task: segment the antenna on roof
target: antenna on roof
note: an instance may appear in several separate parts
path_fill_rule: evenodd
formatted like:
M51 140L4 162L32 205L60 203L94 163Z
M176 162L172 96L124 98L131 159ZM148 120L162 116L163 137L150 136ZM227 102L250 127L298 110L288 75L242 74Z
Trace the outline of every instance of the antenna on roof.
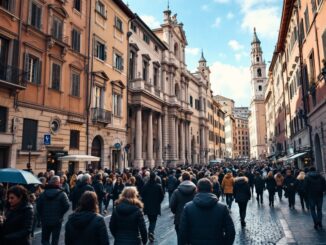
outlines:
M169 11L170 9L170 7L169 0L168 1L167 5L168 3L167 8Z

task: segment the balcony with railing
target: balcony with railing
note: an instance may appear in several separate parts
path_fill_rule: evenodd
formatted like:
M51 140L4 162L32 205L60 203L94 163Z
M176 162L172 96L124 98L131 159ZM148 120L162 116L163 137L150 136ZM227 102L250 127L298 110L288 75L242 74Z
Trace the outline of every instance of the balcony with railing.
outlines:
M110 124L111 122L111 115L112 115L111 111L106 110L101 108L92 108L91 111L92 121L95 122L107 124Z
M24 72L20 69L17 67L8 65L1 63L0 64L0 85L2 86L11 87L9 88L25 89L27 85L27 81L24 80Z

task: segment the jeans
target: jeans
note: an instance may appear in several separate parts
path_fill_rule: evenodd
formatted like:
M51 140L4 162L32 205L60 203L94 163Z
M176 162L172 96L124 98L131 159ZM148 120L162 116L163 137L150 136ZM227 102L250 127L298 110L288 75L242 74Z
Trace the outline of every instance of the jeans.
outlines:
M319 197L317 198L309 198L309 203L311 215L315 224L318 223L322 224L322 213L323 197Z
M277 191L280 201L282 198L282 192L283 194L282 186L277 186Z
M154 232L156 224L157 219L157 215L148 215L149 224L148 233L150 233L154 234Z
M233 199L233 194L227 194L229 193L225 194L226 198L226 203L229 208L230 210L232 205Z
M41 240L42 245L57 245L59 241L59 239L61 228L62 223L60 223L56 225L43 225L42 223L42 242ZM50 237L52 233L52 241L50 244Z
M309 208L309 204L306 194L302 192L299 192L300 202L303 210L305 207L305 205L308 210Z
M110 197L108 197L104 199L104 207L106 211L108 207L110 202Z
M295 203L295 192L289 192L287 193L288 197L288 201L290 209L292 206L294 209Z
M244 222L245 221L246 213L247 206L247 202L238 202L240 216L241 222Z

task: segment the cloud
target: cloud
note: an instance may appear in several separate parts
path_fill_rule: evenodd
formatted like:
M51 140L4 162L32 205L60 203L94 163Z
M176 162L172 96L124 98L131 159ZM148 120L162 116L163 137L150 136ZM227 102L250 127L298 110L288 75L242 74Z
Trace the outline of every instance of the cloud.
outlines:
M205 4L201 6L201 8L203 11L207 11L208 13L209 9L209 6Z
M241 50L245 47L244 46L240 44L237 40L230 40L228 43L229 46L232 50L237 51Z
M154 16L148 15L141 15L140 18L152 29L160 27L160 23Z
M211 73L211 77L210 77L212 88L214 95L217 94L225 96L232 99L236 101L237 106L248 106L250 102L251 94L247 92L251 90L250 83L251 79L249 67L239 67L228 64L224 64L218 61L214 62L212 66L210 66Z
M201 49L197 48L186 47L185 52L189 55L195 56L199 55L200 51L200 50Z
M230 0L214 0L214 2L221 4L225 4L230 2Z
M230 20L234 18L234 14L231 12L229 12L226 17L229 21Z
M214 22L212 26L216 28L218 28L220 26L221 22L221 18L219 17L217 17Z

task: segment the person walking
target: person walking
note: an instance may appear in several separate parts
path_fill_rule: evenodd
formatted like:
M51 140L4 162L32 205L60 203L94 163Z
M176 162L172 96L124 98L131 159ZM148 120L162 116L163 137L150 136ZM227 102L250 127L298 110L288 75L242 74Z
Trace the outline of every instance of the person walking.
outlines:
M104 201L104 214L108 213L107 212L110 201L112 199L113 191L113 182L111 178L107 177L104 185L105 196Z
M255 177L254 182L256 193L256 197L258 204L263 204L263 193L265 186L265 182L263 178L259 172L257 170L255 173Z
M266 188L268 190L269 196L269 205L270 207L274 207L274 198L276 190L276 182L274 178L273 173L272 171L269 171L265 180Z
M285 194L288 199L289 208L291 209L295 209L295 194L297 190L297 181L292 174L292 170L291 169L287 169L286 172L286 176L284 180L284 184Z
M41 220L42 230L42 245L57 245L59 241L60 233L64 215L69 209L69 200L67 194L60 187L60 177L55 175L50 178L48 185L45 188L45 190L40 196L37 200L36 207L37 211ZM50 244L50 238L52 234L52 239Z
M222 183L223 192L224 192L226 198L226 202L229 210L231 211L232 204L233 200L233 192L234 180L231 169L230 171L229 169L227 173L224 177Z
M304 171L301 171L297 177L297 191L300 198L300 202L301 204L302 210L305 210L305 206L309 211L309 206L307 197L304 185L305 173Z
M317 231L318 228L322 229L323 225L322 224L322 212L323 198L323 194L326 190L326 182L324 177L323 177L317 172L315 167L311 167L306 177L305 176L304 185L305 191L307 195L311 214L314 223L314 227Z
M240 220L241 224L242 227L246 226L246 222L245 221L247 205L248 202L251 198L251 194L249 182L248 178L244 176L244 175L241 171L235 179L234 192L235 202L237 202L239 207Z
M103 175L100 173L96 175L93 182L93 186L94 190L97 195L98 200L99 210L100 214L102 214L102 210L105 194L106 194L104 189L103 182Z
M142 196L142 200L144 204L144 212L148 217L149 222L148 233L148 237L150 242L154 242L155 238L154 236L154 232L158 215L161 215L161 204L164 198L164 193L161 184L158 184L156 180L156 174L153 172L150 173L149 181L144 185L141 196Z
M122 192L125 186L123 183L123 181L121 177L118 177L116 183L114 185L112 193L113 205L113 206L115 205L115 201L119 198L119 196Z
M144 217L142 210L143 208L143 204L138 198L138 192L136 187L125 187L119 198L116 202L116 207L113 212L110 222L109 227L112 234L115 240L114 243L116 245L139 245L147 243L147 232Z
M68 245L109 245L109 238L107 228L103 216L99 215L98 200L95 192L91 191L85 191L81 197L77 208L74 213L70 215L67 222L65 226L65 244Z
M169 197L169 201L170 203L171 199L172 194L176 188L177 188L179 183L176 177L175 176L175 172L173 169L172 172L171 170L167 179L167 188Z
M284 178L282 174L279 172L275 174L274 178L276 182L276 190L278 194L279 200L282 201L283 189Z
M33 219L33 209L32 205L28 201L28 194L26 189L22 186L17 185L10 188L7 192L7 200L8 208L4 216L0 216L0 245L30 245L31 243L30 236L32 231Z
M185 206L181 216L181 221L179 226L180 238L180 244L184 245L189 244L197 245L200 244L210 245L221 244L226 245L233 244L235 237L235 231L234 224L226 206L219 203L217 197L212 192L213 187L211 181L206 178L201 178L197 184L197 193L192 201L187 203Z
M190 172L184 172L181 178L182 182L181 183L173 193L171 197L170 204L170 208L172 212L174 215L174 221L176 233L177 234L178 244L182 244L180 243L179 234L179 226L182 212L185 204L188 202L192 201L196 193L196 185L191 181L191 177L189 173Z
M84 192L89 191L95 191L93 187L91 185L92 180L91 179L91 175L87 174L82 175L80 181L77 181L76 186L72 189L71 193L72 209L73 210L75 210L77 208L78 204L79 201Z

